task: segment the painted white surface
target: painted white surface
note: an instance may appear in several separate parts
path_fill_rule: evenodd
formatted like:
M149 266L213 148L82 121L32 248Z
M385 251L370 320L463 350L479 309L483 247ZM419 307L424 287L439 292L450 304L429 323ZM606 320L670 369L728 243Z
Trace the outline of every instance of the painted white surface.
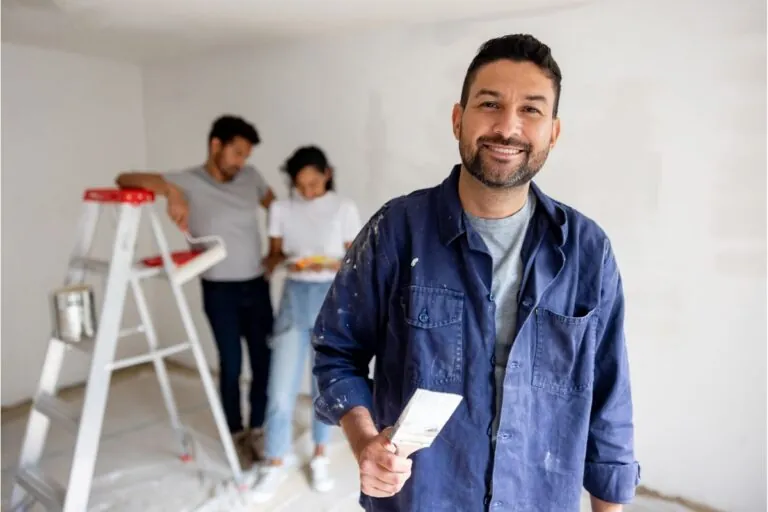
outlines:
M222 447L199 381L191 376L171 374L171 380L178 402L181 419L194 439L195 461L186 465L178 459L179 449L174 440L154 373L148 371L112 385L100 451L96 462L94 483L89 503L89 510L165 512L170 511L218 512L281 511L358 512L359 481L357 465L339 429L334 429L327 450L332 475L336 478L335 489L325 494L314 493L309 486L305 467L312 453L308 400L301 401L294 416L294 452L298 463L270 503L247 506L248 492L238 495L225 485L217 486L229 477ZM60 482L66 481L72 449L71 435L55 427L51 432L49 445L43 456L42 468L45 474ZM2 425L2 496L4 506L9 499L13 469L16 463L24 426L24 420L4 421ZM685 512L684 507L640 497L625 512ZM82 406L82 393L69 401L74 406ZM586 494L582 498L582 511L590 511Z
M236 44L268 43L271 38L334 32L362 32L390 24L411 24L519 14L581 4L596 0L475 0L471 2L430 0L329 0L318 2L303 0L215 0L111 0L107 2L95 2L91 0L3 0L2 5L2 38L6 41L70 50L100 56L130 59L137 62L194 54L206 49L227 47Z
M559 14L476 23L454 23L427 28L394 30L344 38L313 38L289 44L185 61L166 62L146 67L144 87L148 161L152 168L173 168L202 160L209 121L222 112L236 112L253 120L264 137L251 158L282 197L287 193L277 167L298 144L317 143L326 149L336 170L338 189L356 200L366 218L389 197L441 181L458 157L450 126L451 105L458 99L463 74L477 47L487 38L507 32L530 31L551 45L565 75L562 102L563 135L539 181L546 191L594 216L611 233L625 279L628 304L627 322L636 407L637 447L646 486L736 512L765 509L766 330L765 263L765 6L756 0L733 3L694 0L634 2L618 0ZM166 336L178 336L178 329L165 327Z
M87 187L110 186L118 170L145 166L144 120L142 106L141 73L139 67L75 55L3 43L2 50L2 402L4 407L31 397L36 388L52 326L49 311L49 293L63 282L80 212L82 192ZM65 386L85 379L89 362L84 355L67 355L61 381ZM97 231L96 255L107 255L111 245L115 225L110 215L105 215ZM134 355L147 346L129 338L124 340L117 355ZM135 323L136 319L130 304L124 321ZM102 278L94 281L97 286L97 301L101 296Z

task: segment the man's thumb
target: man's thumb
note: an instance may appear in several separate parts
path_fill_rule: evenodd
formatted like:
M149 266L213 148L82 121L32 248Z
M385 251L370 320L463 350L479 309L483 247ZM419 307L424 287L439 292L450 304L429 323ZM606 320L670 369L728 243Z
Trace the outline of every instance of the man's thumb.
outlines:
M393 431L393 427L386 427L381 433L383 439L383 443L382 443L386 450L394 454L397 452L397 447L391 442L391 436Z

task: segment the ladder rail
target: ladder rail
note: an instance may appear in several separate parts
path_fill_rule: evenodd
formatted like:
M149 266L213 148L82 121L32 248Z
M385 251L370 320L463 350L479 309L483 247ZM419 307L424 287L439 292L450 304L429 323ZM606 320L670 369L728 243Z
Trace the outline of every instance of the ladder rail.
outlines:
M17 470L18 477L27 469L38 465L43 453L45 440L47 437L51 422L51 419L32 406L28 420L23 443L21 448ZM37 394L46 393L52 395L56 394L60 374L66 349L66 345L53 338L48 346L38 386ZM12 508L16 507L25 500L26 490L19 483L15 481L11 495Z
M67 512L86 511L90 493L98 451L111 376L111 369L107 366L114 360L129 281L141 213L141 206L127 203L120 206L121 214L113 247L111 263L107 278L107 285L89 372L80 424L75 444L75 456L71 468L63 510Z
M75 235L75 241L71 253L70 262L64 280L66 285L83 282L85 275L85 269L70 265L73 259L86 257L91 250L100 212L100 204L87 201L78 218ZM49 417L32 406L27 423L20 453L17 473L20 474L28 468L39 465L51 422ZM52 337L48 344L37 386L36 397L42 394L53 396L57 394L59 380L67 347L67 345ZM14 482L11 497L11 503L15 506L25 500L26 491L18 482Z
M169 415L172 427L179 437L184 456L188 455L184 441L180 419L166 367L163 360L164 354L158 352L159 348L157 333L152 320L146 298L139 282L137 278L133 277L130 282L138 312L142 324L146 332L144 332L150 351L154 356L152 360L159 382L164 402Z
M202 382L204 389L211 407L215 423L222 442L226 458L233 473L234 479L237 485L243 485L244 477L224 413L205 355L202 350L199 338L189 308L187 301L180 284L173 279L169 279L169 284L173 293L181 318ZM170 250L159 219L153 208L149 208L149 218L154 237L163 259L164 267L169 276L173 275L175 266L170 256Z
M80 265L72 263L78 260L82 260L86 258L90 252L98 223L99 216L101 205L96 202L87 201L84 205L84 209L78 221L76 239L70 260L70 264L65 282L65 285L75 284L83 282L87 269Z

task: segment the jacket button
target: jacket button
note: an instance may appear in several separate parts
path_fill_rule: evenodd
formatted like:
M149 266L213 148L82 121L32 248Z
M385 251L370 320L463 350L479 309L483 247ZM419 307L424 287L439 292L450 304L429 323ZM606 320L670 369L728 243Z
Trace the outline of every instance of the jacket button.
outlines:
M429 321L429 316L427 313L423 312L419 314L418 319L420 322L425 323Z

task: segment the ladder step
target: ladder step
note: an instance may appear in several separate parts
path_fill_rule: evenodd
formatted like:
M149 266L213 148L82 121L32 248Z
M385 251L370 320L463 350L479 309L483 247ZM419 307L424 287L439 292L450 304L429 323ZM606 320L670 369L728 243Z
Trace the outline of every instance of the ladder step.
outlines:
M137 326L120 330L118 337L122 338L130 336L134 334L143 333L145 332L145 328L142 324Z
M70 268L81 268L92 272L105 274L109 271L110 265L110 261L90 258L73 258L70 264ZM141 279L163 275L165 272L164 267L147 267L141 264L135 264L132 268L132 274L139 279Z
M80 351L88 354L92 353L95 341L94 339L87 339L77 342L72 342L55 338L53 339L56 341L64 344L68 347L74 348ZM143 325L138 325L137 327L125 328L119 331L118 338L123 338L140 333L144 333L146 329Z
M196 251L188 252L189 257L185 259L177 259L175 267L171 272L170 279L180 285L184 284L226 258L227 252L223 245L216 244L203 251ZM162 264L158 265L156 258L147 258L134 264L132 268L132 275L139 279L154 277L168 277ZM108 273L110 266L110 261L88 258L74 258L69 266L99 273Z
M49 511L58 510L62 510L66 494L65 489L56 482L40 472L39 470L30 468L19 468L17 475L17 482L33 497Z
M34 402L34 408L41 413L50 418L62 424L72 432L77 433L79 422L79 412L73 407L60 399L42 391L36 398Z
M152 361L157 359L161 359L188 349L192 346L190 342L184 342L172 346L143 354L118 360L110 364L109 368L114 371L115 370L137 365Z

